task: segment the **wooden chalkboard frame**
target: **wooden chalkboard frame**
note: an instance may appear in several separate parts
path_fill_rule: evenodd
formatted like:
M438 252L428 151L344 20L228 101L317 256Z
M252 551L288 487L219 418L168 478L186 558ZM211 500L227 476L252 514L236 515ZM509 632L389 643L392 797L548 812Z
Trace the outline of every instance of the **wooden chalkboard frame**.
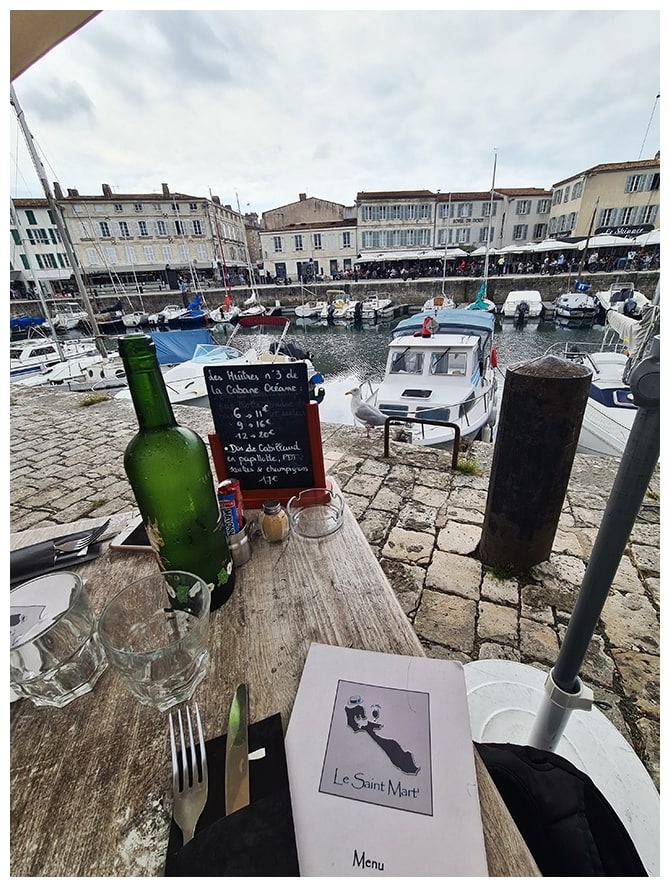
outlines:
M307 447L307 451L302 450L302 456L309 468L311 483L294 486L271 487L267 486L260 488L245 486L249 479L229 469L223 442L216 430L209 434L209 441L217 477L219 482L229 478L237 478L241 483L241 490L244 506L248 508L260 508L267 499L276 499L284 505L293 496L310 487L325 487L326 483L318 404L309 401L304 403L305 417L305 424L299 437L299 442ZM215 427L217 427L217 418L212 408ZM287 365L277 364L278 368Z

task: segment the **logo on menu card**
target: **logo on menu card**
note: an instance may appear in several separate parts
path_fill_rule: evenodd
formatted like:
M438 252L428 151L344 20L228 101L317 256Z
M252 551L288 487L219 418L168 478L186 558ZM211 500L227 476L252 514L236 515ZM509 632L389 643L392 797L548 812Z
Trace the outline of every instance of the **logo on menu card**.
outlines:
M421 691L381 687L342 680L338 682L319 790L324 793L337 795L355 800L432 816L432 796L429 694Z

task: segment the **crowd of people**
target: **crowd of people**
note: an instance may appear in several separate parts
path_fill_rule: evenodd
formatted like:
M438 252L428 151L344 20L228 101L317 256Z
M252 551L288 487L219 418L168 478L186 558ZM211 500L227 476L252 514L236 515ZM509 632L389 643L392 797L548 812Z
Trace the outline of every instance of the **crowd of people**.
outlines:
M484 257L464 257L444 264L427 260L414 262L378 262L356 265L353 270L342 271L332 277L336 280L349 280L400 279L404 280L435 277L484 277ZM578 270L583 257L579 254L554 253L530 255L508 253L504 255L491 254L488 259L488 276L517 275L552 275L564 273L575 274ZM650 252L640 248L639 250L630 250L626 255L600 255L595 251L589 255L585 267L590 273L621 271L649 271L658 270L660 262L659 251Z
M467 256L442 263L429 260L362 263L348 269L335 272L331 279L337 281L357 281L394 279L411 280L422 278L462 277L475 278L484 277L484 257ZM564 273L575 274L579 269L583 256L576 253L519 254L509 253L500 256L493 253L488 257L488 276L517 275L552 275ZM604 272L637 272L658 270L660 266L660 251L658 247L652 250L632 248L622 254L620 249L600 255L597 250L589 253L584 269L591 273ZM224 286L249 286L249 274L244 268L226 272ZM10 299L38 299L33 286L27 287L19 281L10 286ZM291 279L272 275L268 269L263 269L255 282L263 284L292 284ZM221 284L210 269L196 282L200 286L214 287ZM192 287L191 275L181 274L178 282L182 293ZM57 295L75 298L75 292L72 287L63 286ZM330 279L323 273L302 282L322 282ZM167 283L160 273L156 278L159 290Z

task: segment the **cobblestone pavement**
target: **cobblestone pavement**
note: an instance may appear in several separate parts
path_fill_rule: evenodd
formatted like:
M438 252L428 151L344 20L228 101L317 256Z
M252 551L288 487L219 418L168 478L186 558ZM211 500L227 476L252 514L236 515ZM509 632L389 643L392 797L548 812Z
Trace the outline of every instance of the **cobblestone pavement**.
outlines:
M576 456L550 558L524 575L500 580L475 555L484 519L493 446L476 443L468 457L480 468L477 476L451 470L451 454L392 442L390 458L384 459L380 432L367 435L349 426L322 426L326 471L337 480L429 657L455 658L465 663L477 659L509 659L545 670L554 665L616 474L616 460ZM10 388L10 531L64 523L86 516L108 515L136 508L123 468L123 450L137 428L132 402L110 399L84 406L90 395L16 386ZM660 790L660 478L657 470L641 508L580 673L609 719L630 743ZM175 407L176 419L206 437L212 426L210 411L191 407Z

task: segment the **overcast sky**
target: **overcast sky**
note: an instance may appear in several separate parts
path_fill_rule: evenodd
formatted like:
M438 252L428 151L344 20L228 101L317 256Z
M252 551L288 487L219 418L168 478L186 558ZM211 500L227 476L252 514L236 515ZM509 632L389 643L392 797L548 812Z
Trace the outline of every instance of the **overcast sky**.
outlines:
M197 196L218 195L223 202L259 213L297 200L299 193L351 205L359 191L420 189L441 190L486 190L491 187L494 151L497 155L496 187L546 187L597 164L651 158L660 149L660 15L658 11L380 11L355 12L283 11L105 11L45 56L13 83L50 179L84 194L99 194L105 182L117 193L159 193L164 182L174 191ZM11 196L43 196L10 108L11 170Z

